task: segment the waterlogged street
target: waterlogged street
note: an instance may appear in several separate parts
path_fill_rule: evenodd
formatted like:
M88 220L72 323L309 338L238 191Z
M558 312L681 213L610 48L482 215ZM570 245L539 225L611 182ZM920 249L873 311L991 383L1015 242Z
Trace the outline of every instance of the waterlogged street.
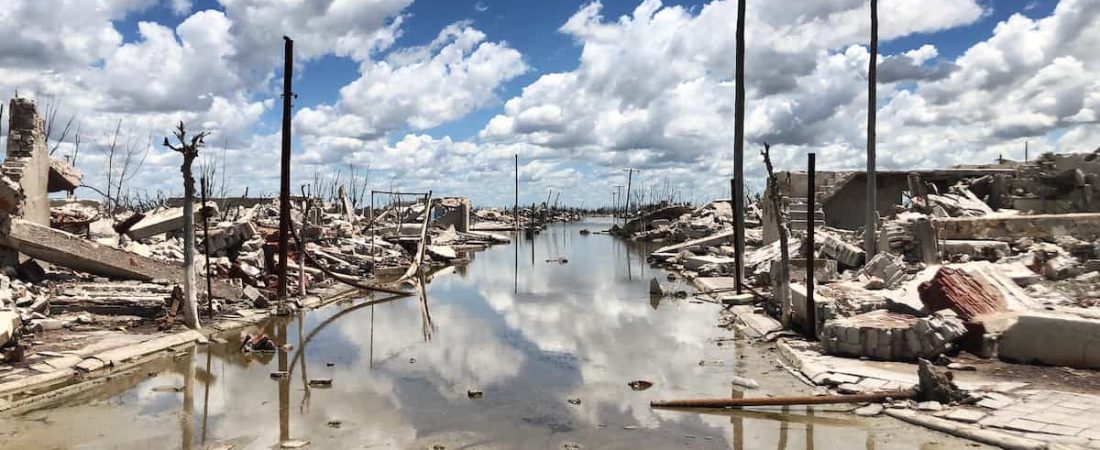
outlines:
M290 344L289 350L267 355L241 354L237 334L158 362L60 404L0 420L0 448L268 448L309 443L309 448L546 448L735 448L739 449L968 448L975 445L886 419L862 420L840 409L762 408L750 411L678 411L650 409L649 400L740 395L730 381L735 374L759 380L762 389L745 392L746 397L810 392L775 364L775 353L754 348L715 325L720 306L683 299L655 301L648 294L649 279L668 275L645 264L646 249L601 234L581 235L580 229L606 230L611 220L598 218L582 223L553 225L530 240L521 239L470 255L470 264L434 274L423 295L372 304L370 297L340 302L295 318L272 320L263 327L267 334ZM654 383L648 390L634 390L627 384L637 379ZM309 386L315 379L332 379L331 387ZM290 375L274 380L271 373L282 370Z

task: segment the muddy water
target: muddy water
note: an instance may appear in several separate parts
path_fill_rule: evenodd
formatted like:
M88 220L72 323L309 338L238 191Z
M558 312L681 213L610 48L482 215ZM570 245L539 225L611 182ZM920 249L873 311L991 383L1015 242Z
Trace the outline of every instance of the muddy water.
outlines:
M434 276L423 296L373 304L366 298L332 305L299 318L273 320L264 326L266 333L293 346L293 350L259 357L238 353L236 341L196 348L54 407L0 420L0 448L208 448L231 443L236 448L277 448L282 441L311 441L311 448L819 448L927 448L937 437L917 433L914 439L835 413L802 409L772 409L704 414L650 409L652 399L740 395L729 381L734 373L755 377L786 377L763 357L744 355L752 350L715 325L718 305L683 300L653 301L648 294L648 279L667 275L644 264L645 250L602 235L580 235L581 228L605 229L609 220L554 226L535 237L473 254L469 266ZM635 379L653 382L651 389L637 392L627 385ZM331 378L331 388L309 387L309 379ZM271 372L290 371L285 379L272 379ZM763 389L746 395L768 395L768 382ZM470 391L482 391L480 398L471 398Z

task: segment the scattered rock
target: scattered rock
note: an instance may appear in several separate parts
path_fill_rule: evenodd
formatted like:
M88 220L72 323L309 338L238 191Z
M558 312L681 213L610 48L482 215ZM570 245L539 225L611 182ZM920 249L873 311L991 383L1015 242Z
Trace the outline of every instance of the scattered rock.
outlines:
M310 387L319 388L331 388L333 380L330 378L318 378L314 379L310 379L308 383Z
M467 392L468 398L473 399L478 399L483 397L483 391L476 389L469 389Z
M853 411L857 415L865 417L871 417L876 416L880 414L884 411L885 407L881 404L877 403L872 403L865 406L859 408Z
M649 381L641 380L636 380L628 383L628 385L632 389L636 391L643 391L648 389L652 387L653 383Z

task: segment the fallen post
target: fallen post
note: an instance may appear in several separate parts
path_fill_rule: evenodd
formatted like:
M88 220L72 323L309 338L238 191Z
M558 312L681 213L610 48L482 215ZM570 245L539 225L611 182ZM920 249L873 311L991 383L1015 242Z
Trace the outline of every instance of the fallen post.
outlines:
M912 398L916 396L916 391L885 391L873 393L846 395L772 397L744 398L726 398L694 399L663 401L651 401L650 406L656 408L720 408L762 406L777 406L850 403L879 402L891 400Z

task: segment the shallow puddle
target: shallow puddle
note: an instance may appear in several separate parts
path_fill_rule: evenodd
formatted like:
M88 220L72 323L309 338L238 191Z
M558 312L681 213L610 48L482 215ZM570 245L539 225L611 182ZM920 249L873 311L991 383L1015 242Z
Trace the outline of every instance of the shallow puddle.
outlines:
M759 377L738 357L729 332L715 327L719 306L682 299L655 301L648 294L649 279L668 275L645 265L646 250L601 234L581 235L580 229L601 230L610 226L609 218L590 223L554 225L533 238L471 254L471 264L436 274L423 295L374 304L366 298L335 304L294 319L272 320L263 327L269 336L292 345L292 350L268 355L242 355L234 334L228 343L203 346L159 363L56 407L0 419L0 448L209 448L231 443L236 448L278 448L281 442L308 441L311 448L539 448L554 449L587 448L929 448L929 442L903 440L844 415L804 409L695 412L652 410L649 400L737 395L730 382L734 373ZM635 390L628 384L636 379L653 383L649 389ZM332 379L331 387L309 386L313 379ZM272 378L275 371L289 372L285 378Z

